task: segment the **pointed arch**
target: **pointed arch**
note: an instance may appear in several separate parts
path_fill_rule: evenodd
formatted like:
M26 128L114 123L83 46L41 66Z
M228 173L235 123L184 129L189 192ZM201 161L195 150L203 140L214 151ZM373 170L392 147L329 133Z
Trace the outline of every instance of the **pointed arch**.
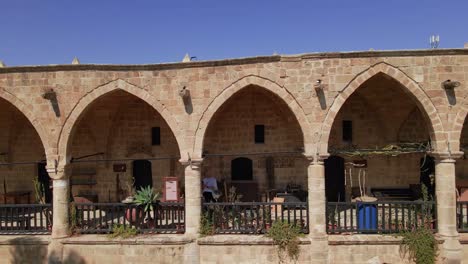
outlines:
M60 134L58 144L58 154L62 163L67 164L70 159L70 146L74 129L80 119L84 116L83 114L98 98L115 91L121 90L135 96L152 106L162 117L167 124L174 135L180 152L181 158L184 149L181 143L182 135L176 134L182 132L178 123L166 107L157 100L157 99L144 89L120 79L118 79L95 88L79 100L67 117Z
M251 85L254 85L266 90L274 94L284 101L295 117L299 124L303 135L304 149L305 154L312 154L312 135L311 137L312 130L305 114L303 110L294 97L288 90L277 83L265 78L255 75L248 75L236 81L220 92L208 106L202 114L195 132L195 137L193 151L194 158L200 158L202 155L205 136L208 126L214 115L235 93Z
M451 125L450 130L448 134L448 141L450 145L452 151L460 151L463 143L467 143L462 141L462 135L464 127L465 122L468 116L468 95L465 95L458 103L460 106L458 111L454 119L448 121Z
M32 125L38 134L45 151L46 159L50 162L53 158L54 151L50 144L50 137L40 120L37 119L33 113L30 106L28 106L21 100L17 97L6 90L0 87L0 98L5 100L13 106L26 117L26 118Z
M446 137L444 131L441 120L433 103L421 87L412 79L399 69L391 65L384 62L382 62L372 66L359 74L345 86L341 93L336 97L326 115L320 131L320 138L317 153L324 154L328 153L328 142L333 123L338 113L349 97L367 81L378 74L382 74L396 80L405 89L403 89L414 101L425 117L433 147L435 151L440 151L445 152L447 146L445 142Z

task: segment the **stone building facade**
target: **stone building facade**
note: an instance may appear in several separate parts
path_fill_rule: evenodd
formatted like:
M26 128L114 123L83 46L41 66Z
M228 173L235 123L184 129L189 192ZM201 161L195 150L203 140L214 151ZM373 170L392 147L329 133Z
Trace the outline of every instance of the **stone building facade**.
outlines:
M54 224L51 238L41 238L42 244L58 245L65 258L75 244L88 259L85 239L68 238L68 197L70 190L74 196L94 195L99 202L113 202L121 200L116 189L132 178L129 173L120 174L118 182L112 169L113 163L124 163L131 169L133 160L151 159L154 189L162 189L162 177L173 176L181 180L187 216L186 231L182 238L168 239L170 246L159 240L148 242L170 256L177 255L181 262L206 263L233 262L250 263L255 260L261 263L275 261L271 254L272 246L258 237L252 238L249 257L240 251L241 243L237 237L197 239L200 216L200 179L210 175L221 181L230 180L232 159L249 156L253 163L253 179L258 182L258 194L289 184L301 185L309 194L310 233L301 245L307 252L301 263L345 263L337 248L347 253L360 252L351 263L362 263L376 255L395 263L396 242L391 240L360 237L355 239L331 237L325 231L325 162L333 149L345 146L342 125L344 120L353 121L352 143L366 149L398 142L431 142L430 155L435 158L435 175L437 186L438 232L441 243L441 260L459 264L465 251L456 228L455 193L456 186L468 183L468 162L464 159L463 146L468 143L466 120L468 112L468 49L398 51L375 51L340 53L322 53L286 56L271 56L226 60L143 65L65 65L0 67L0 162L0 172L9 190L31 189L40 162L45 163L48 174L53 180ZM426 154L414 153L403 156L368 158L368 187L402 187L419 182L420 161ZM264 143L255 143L254 125L264 125ZM97 183L87 186L72 186L73 179L91 177ZM212 247L223 247L226 257L208 255ZM266 158L273 156L274 177L269 179ZM152 144L151 132L154 127L159 128L160 144ZM461 86L445 90L442 83L447 80L457 81ZM184 89L190 94L187 98L179 95ZM132 247L124 242L117 247ZM99 245L100 239L88 239ZM373 248L366 253L364 247Z

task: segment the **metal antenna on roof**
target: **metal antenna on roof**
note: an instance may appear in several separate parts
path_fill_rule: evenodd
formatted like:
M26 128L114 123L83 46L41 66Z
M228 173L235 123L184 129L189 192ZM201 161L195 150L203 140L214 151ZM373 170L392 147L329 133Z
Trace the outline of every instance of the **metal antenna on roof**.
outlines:
M439 46L439 39L440 41L439 35L433 35L431 36L430 37L430 47L433 49L437 49Z

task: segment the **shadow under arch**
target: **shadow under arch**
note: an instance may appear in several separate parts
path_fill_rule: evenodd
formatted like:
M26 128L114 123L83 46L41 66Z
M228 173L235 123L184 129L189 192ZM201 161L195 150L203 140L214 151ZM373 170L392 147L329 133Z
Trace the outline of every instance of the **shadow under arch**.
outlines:
M318 145L317 153L326 154L328 151L329 138L334 121L340 110L350 96L367 81L376 76L381 75L394 80L398 82L405 93L409 95L413 100L422 113L425 118L434 151L446 151L447 147L445 133L440 133L443 129L441 120L434 105L422 88L402 71L395 67L383 62L372 66L358 75L348 83L341 93L336 97L327 113L320 130L320 137Z
M287 89L268 79L253 75L249 75L238 80L220 92L204 111L198 123L195 133L195 137L193 149L193 154L195 158L201 158L202 156L204 142L208 126L216 112L236 93L248 87L253 86L263 89L275 95L287 105L295 117L302 131L304 146L304 154L312 155L313 140L311 127L303 110L294 97Z
M117 79L96 88L81 98L67 117L60 134L58 144L58 153L61 165L68 164L70 160L70 149L74 131L86 111L97 99L112 92L119 91L123 91L139 98L148 104L161 115L162 119L167 123L176 140L181 157L184 157L184 148L181 142L182 135L175 134L178 132L181 133L179 125L168 109L149 93L142 88L138 87L123 80Z
M26 104L14 95L10 93L4 89L0 87L0 100L4 100L25 116L26 120L31 124L37 133L44 149L47 161L52 161L55 153L53 153L49 138L47 131L40 121L37 119L33 113Z

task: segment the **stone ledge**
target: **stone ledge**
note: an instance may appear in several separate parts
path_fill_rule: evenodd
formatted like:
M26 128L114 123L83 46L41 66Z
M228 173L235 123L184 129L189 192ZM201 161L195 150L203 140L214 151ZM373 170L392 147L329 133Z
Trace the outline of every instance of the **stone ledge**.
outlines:
M7 235L4 235L0 236L0 245L49 245L51 241L51 237L47 235L26 235L22 236L14 235L13 236Z
M461 244L468 244L468 233L459 233L459 240Z
M85 71L89 70L102 71L142 71L179 69L205 67L211 67L259 63L286 62L292 62L311 59L313 60L337 58L359 58L382 57L434 56L455 55L468 55L468 49L464 48L456 49L434 49L412 50L393 50L371 51L330 52L310 53L302 54L263 56L206 61L180 62L153 64L131 64L127 65L107 64L82 64L74 65L70 64L58 65L15 66L0 68L0 73L35 72L72 71Z
M61 242L62 244L89 245L182 245L191 243L196 240L182 235L140 235L132 238L124 239L113 239L109 238L105 235L80 235L63 239Z
M391 235L364 235L358 234L356 235L329 235L328 240L328 245L396 245L400 244L401 238Z
M272 239L268 238L263 235L212 235L214 236L209 236L201 238L197 241L199 245L274 245ZM300 245L307 245L312 244L310 240L306 238L300 238Z
M352 235L328 235L328 244L331 245L399 245L402 239L402 238L397 235L377 235L373 234L371 235L356 234ZM443 240L436 234L435 237L439 244L443 244ZM468 244L468 239L467 242Z

